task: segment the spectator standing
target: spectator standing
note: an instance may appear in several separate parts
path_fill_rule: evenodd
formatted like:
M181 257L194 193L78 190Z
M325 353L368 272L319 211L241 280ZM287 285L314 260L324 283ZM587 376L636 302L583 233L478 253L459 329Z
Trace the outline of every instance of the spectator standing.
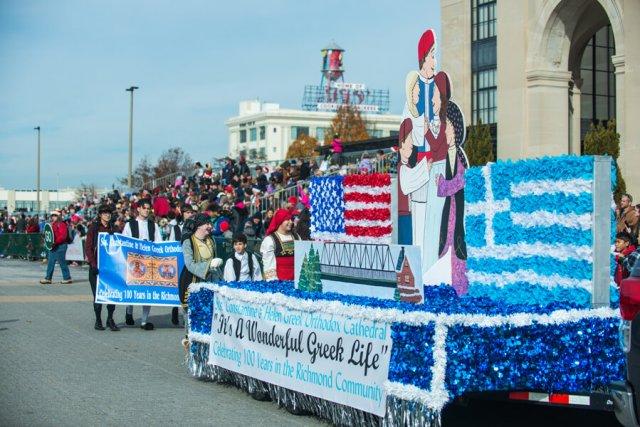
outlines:
M234 164L234 161L230 158L226 158L226 163L222 171L222 181L224 185L227 185L231 183L234 176L237 175L237 169Z
M70 274L69 268L66 261L66 255L67 245L69 242L69 234L67 224L62 221L61 211L55 210L50 213L52 227L54 235L54 242L52 248L49 252L48 257L48 262L45 279L39 280L41 284L52 284L52 278L56 262L58 262L62 271L63 279L60 283L63 284L71 284L72 280Z
M310 232L311 222L309 207L305 207L300 213L298 217L298 221L295 228L296 232L299 236L301 240L305 240L307 241L311 240L311 230Z
M340 138L339 134L334 134L334 137L332 141L332 153L331 164L341 166L342 164L343 144Z
M15 226L15 233L25 233L27 224L27 221L24 213L22 213L17 220Z
M95 302L97 283L97 279L99 272L97 262L98 234L102 232L112 234L117 232L111 220L112 214L112 210L110 206L105 204L100 206L98 210L98 217L89 228L86 238L85 247L86 258L89 265L89 281ZM99 330L106 330L101 321L102 304L93 302L95 321L94 329ZM120 329L115 323L113 316L115 309L115 305L107 304L107 318L106 323L111 331L119 331Z
M304 159L301 164L299 170L299 180L308 180L311 174L311 170L309 161L306 159Z
M617 225L615 230L619 233L625 231L630 234L637 233L638 217L632 204L632 196L628 194L624 194L621 199L619 208L617 209L616 216Z
M242 176L250 176L251 174L249 167L246 162L246 160L245 156L240 156L238 164L238 174Z
M241 234L244 230L244 226L247 220L248 214L248 210L243 201L237 201L232 209L231 216L231 228L233 234Z
M137 208L138 215L136 219L131 220L125 224L122 234L127 237L131 237L153 242L161 242L162 240L159 228L149 216L151 209L151 204L149 200L145 199L140 201ZM148 319L151 307L149 306L142 306L141 328L148 331L153 330L154 326ZM125 323L130 326L135 324L133 317L133 305L129 305L126 309Z
M620 232L616 234L615 249L616 267L614 276L614 280L617 285L620 286L621 281L629 276L630 270L625 269L624 259L636 250L636 248L631 241L632 241L632 237L626 232Z
M28 222L26 229L26 233L39 233L40 231L39 223L37 215L33 215Z

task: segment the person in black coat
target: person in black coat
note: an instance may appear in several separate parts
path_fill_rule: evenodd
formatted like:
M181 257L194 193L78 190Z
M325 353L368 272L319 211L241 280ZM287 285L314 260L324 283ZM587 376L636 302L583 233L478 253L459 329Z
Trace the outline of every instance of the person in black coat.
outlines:
M296 227L296 232L300 237L301 240L311 240L310 221L310 212L308 208L304 208L300 213L298 217L298 221Z

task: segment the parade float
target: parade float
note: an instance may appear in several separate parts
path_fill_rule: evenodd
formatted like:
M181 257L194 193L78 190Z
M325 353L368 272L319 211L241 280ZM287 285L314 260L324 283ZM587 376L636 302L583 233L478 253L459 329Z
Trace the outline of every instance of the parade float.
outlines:
M468 167L464 150L464 120L452 97L447 75L434 69L435 33L426 31L418 44L420 72L410 72L406 82L407 102L399 135L398 175L380 174L313 177L310 188L313 242L295 242L296 281L198 283L190 286L188 304L188 368L193 377L236 385L258 399L270 399L291 412L312 414L338 425L439 425L442 409L455 399L469 393L512 392L515 397L536 393L547 397L576 395L588 405L591 396L624 377L624 357L618 343L619 313L611 302L612 187L616 178L610 158L565 156L490 163L482 167Z

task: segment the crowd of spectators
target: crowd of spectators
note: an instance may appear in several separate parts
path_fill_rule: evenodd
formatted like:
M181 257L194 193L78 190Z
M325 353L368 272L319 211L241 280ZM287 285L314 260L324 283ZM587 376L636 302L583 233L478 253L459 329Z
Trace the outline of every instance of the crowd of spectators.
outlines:
M211 218L213 238L231 240L234 235L243 234L251 241L259 242L264 236L275 211L280 207L294 212L295 230L303 239L310 239L310 223L308 183L311 177L326 174L368 173L382 170L383 165L388 170L390 156L381 150L372 155L365 153L353 158L343 157L342 153L334 153L325 160L312 158L287 160L277 165L249 165L243 155L237 160L226 158L223 166L215 171L210 164L195 163L192 170L167 179L157 180L160 184L152 188L126 193L117 190L105 195L84 194L76 201L60 209L62 219L68 224L74 235L86 236L89 225L97 216L97 206L109 204L113 210L112 220L116 230L122 231L126 223L137 216L137 206L141 200L151 200L154 220L158 225L164 241L173 237L172 228L183 222L183 210L188 206L196 213L204 213ZM45 222L49 220L49 214L40 215L23 212L16 212L10 215L0 212L0 233L39 233L43 231Z

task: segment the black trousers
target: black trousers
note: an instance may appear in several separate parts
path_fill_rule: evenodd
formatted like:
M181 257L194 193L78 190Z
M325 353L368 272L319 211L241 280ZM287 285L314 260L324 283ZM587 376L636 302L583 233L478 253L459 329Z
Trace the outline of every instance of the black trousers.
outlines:
M89 280L94 299L95 302L97 280L97 275L94 271L90 266L89 273ZM101 318L102 305L94 302L93 304L96 320ZM107 307L108 318L112 318L116 306L110 303Z

